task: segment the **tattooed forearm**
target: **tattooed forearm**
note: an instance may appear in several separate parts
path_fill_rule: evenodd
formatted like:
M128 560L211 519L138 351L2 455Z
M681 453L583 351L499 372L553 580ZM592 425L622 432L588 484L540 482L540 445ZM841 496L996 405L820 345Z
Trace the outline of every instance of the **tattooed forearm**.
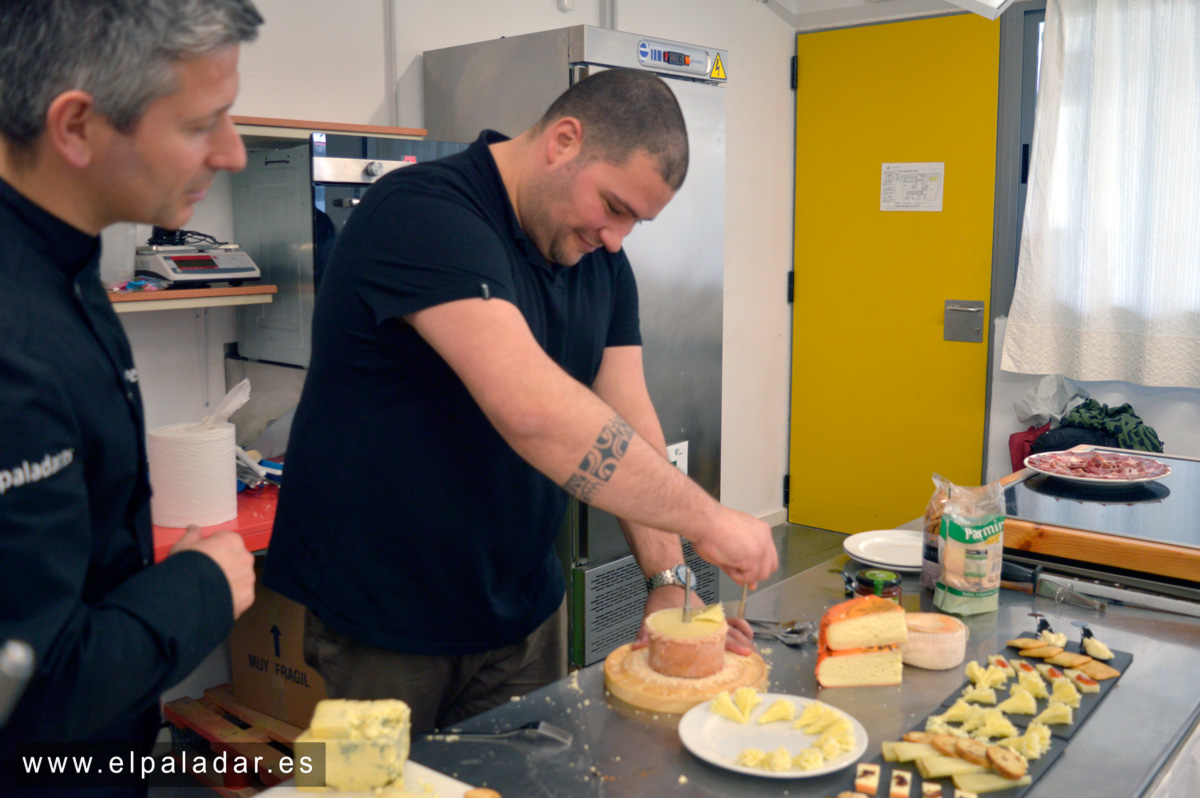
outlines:
M632 427L623 419L617 414L604 426L596 440L591 446L576 470L563 485L567 492L584 502L589 502L601 487L611 479L621 458L625 455L634 434Z

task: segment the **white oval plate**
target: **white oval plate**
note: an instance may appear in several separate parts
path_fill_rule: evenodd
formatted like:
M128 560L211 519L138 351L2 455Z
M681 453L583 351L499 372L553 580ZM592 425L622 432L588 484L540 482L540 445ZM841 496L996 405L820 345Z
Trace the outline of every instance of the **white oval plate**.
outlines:
M867 564L907 572L918 572L922 569L923 532L919 530L908 530L895 529L862 532L848 536L844 542L844 549L848 555Z
M1024 465L1037 473L1072 483L1097 487L1127 487L1138 484L1160 480L1171 474L1171 468L1151 458L1136 458L1150 461L1164 466L1165 471L1155 476L1135 478L1112 478L1069 475L1041 468L1037 464L1039 455L1031 455L1024 460Z
M737 764L737 758L744 749L757 748L769 753L784 745L793 756L810 746L821 736L807 734L793 727L794 721L777 721L761 725L756 721L776 700L785 699L795 703L797 719L814 699L780 693L759 693L762 701L751 713L748 723L741 724L713 713L710 709L711 700L697 705L682 716L679 726L679 734L683 743L694 756L721 768L758 777L780 779L806 778L832 773L854 764L865 752L868 742L867 732L860 722L845 712L837 710L851 721L855 736L855 748L815 770L770 771Z

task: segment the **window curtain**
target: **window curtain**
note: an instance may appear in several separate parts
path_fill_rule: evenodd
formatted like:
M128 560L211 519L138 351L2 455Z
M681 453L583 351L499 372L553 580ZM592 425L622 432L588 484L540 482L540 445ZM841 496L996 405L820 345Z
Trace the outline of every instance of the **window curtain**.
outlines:
M1085 381L1118 380L1144 385L1200 388L1200 0L1048 0L1030 172L1016 283L1001 366L1012 372L1062 375Z

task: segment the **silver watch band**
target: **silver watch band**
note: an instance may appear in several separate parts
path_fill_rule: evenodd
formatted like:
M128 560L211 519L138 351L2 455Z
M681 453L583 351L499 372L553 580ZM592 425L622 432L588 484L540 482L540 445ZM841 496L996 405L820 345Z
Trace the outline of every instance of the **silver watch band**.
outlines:
M685 565L681 564L657 573L647 579L647 588L648 592L663 586L673 585L683 587L689 586L693 588L696 586L696 580L690 569Z

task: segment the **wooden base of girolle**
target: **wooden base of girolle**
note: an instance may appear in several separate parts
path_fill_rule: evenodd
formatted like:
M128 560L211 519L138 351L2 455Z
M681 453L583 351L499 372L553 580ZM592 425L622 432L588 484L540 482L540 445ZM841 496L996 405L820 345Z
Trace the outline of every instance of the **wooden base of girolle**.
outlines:
M747 656L725 652L725 666L715 674L697 679L666 676L653 671L648 664L648 651L645 647L634 652L629 643L612 652L605 660L605 685L614 696L636 707L663 713L680 714L724 691L731 691L744 686L762 689L767 686L768 666L756 651Z

